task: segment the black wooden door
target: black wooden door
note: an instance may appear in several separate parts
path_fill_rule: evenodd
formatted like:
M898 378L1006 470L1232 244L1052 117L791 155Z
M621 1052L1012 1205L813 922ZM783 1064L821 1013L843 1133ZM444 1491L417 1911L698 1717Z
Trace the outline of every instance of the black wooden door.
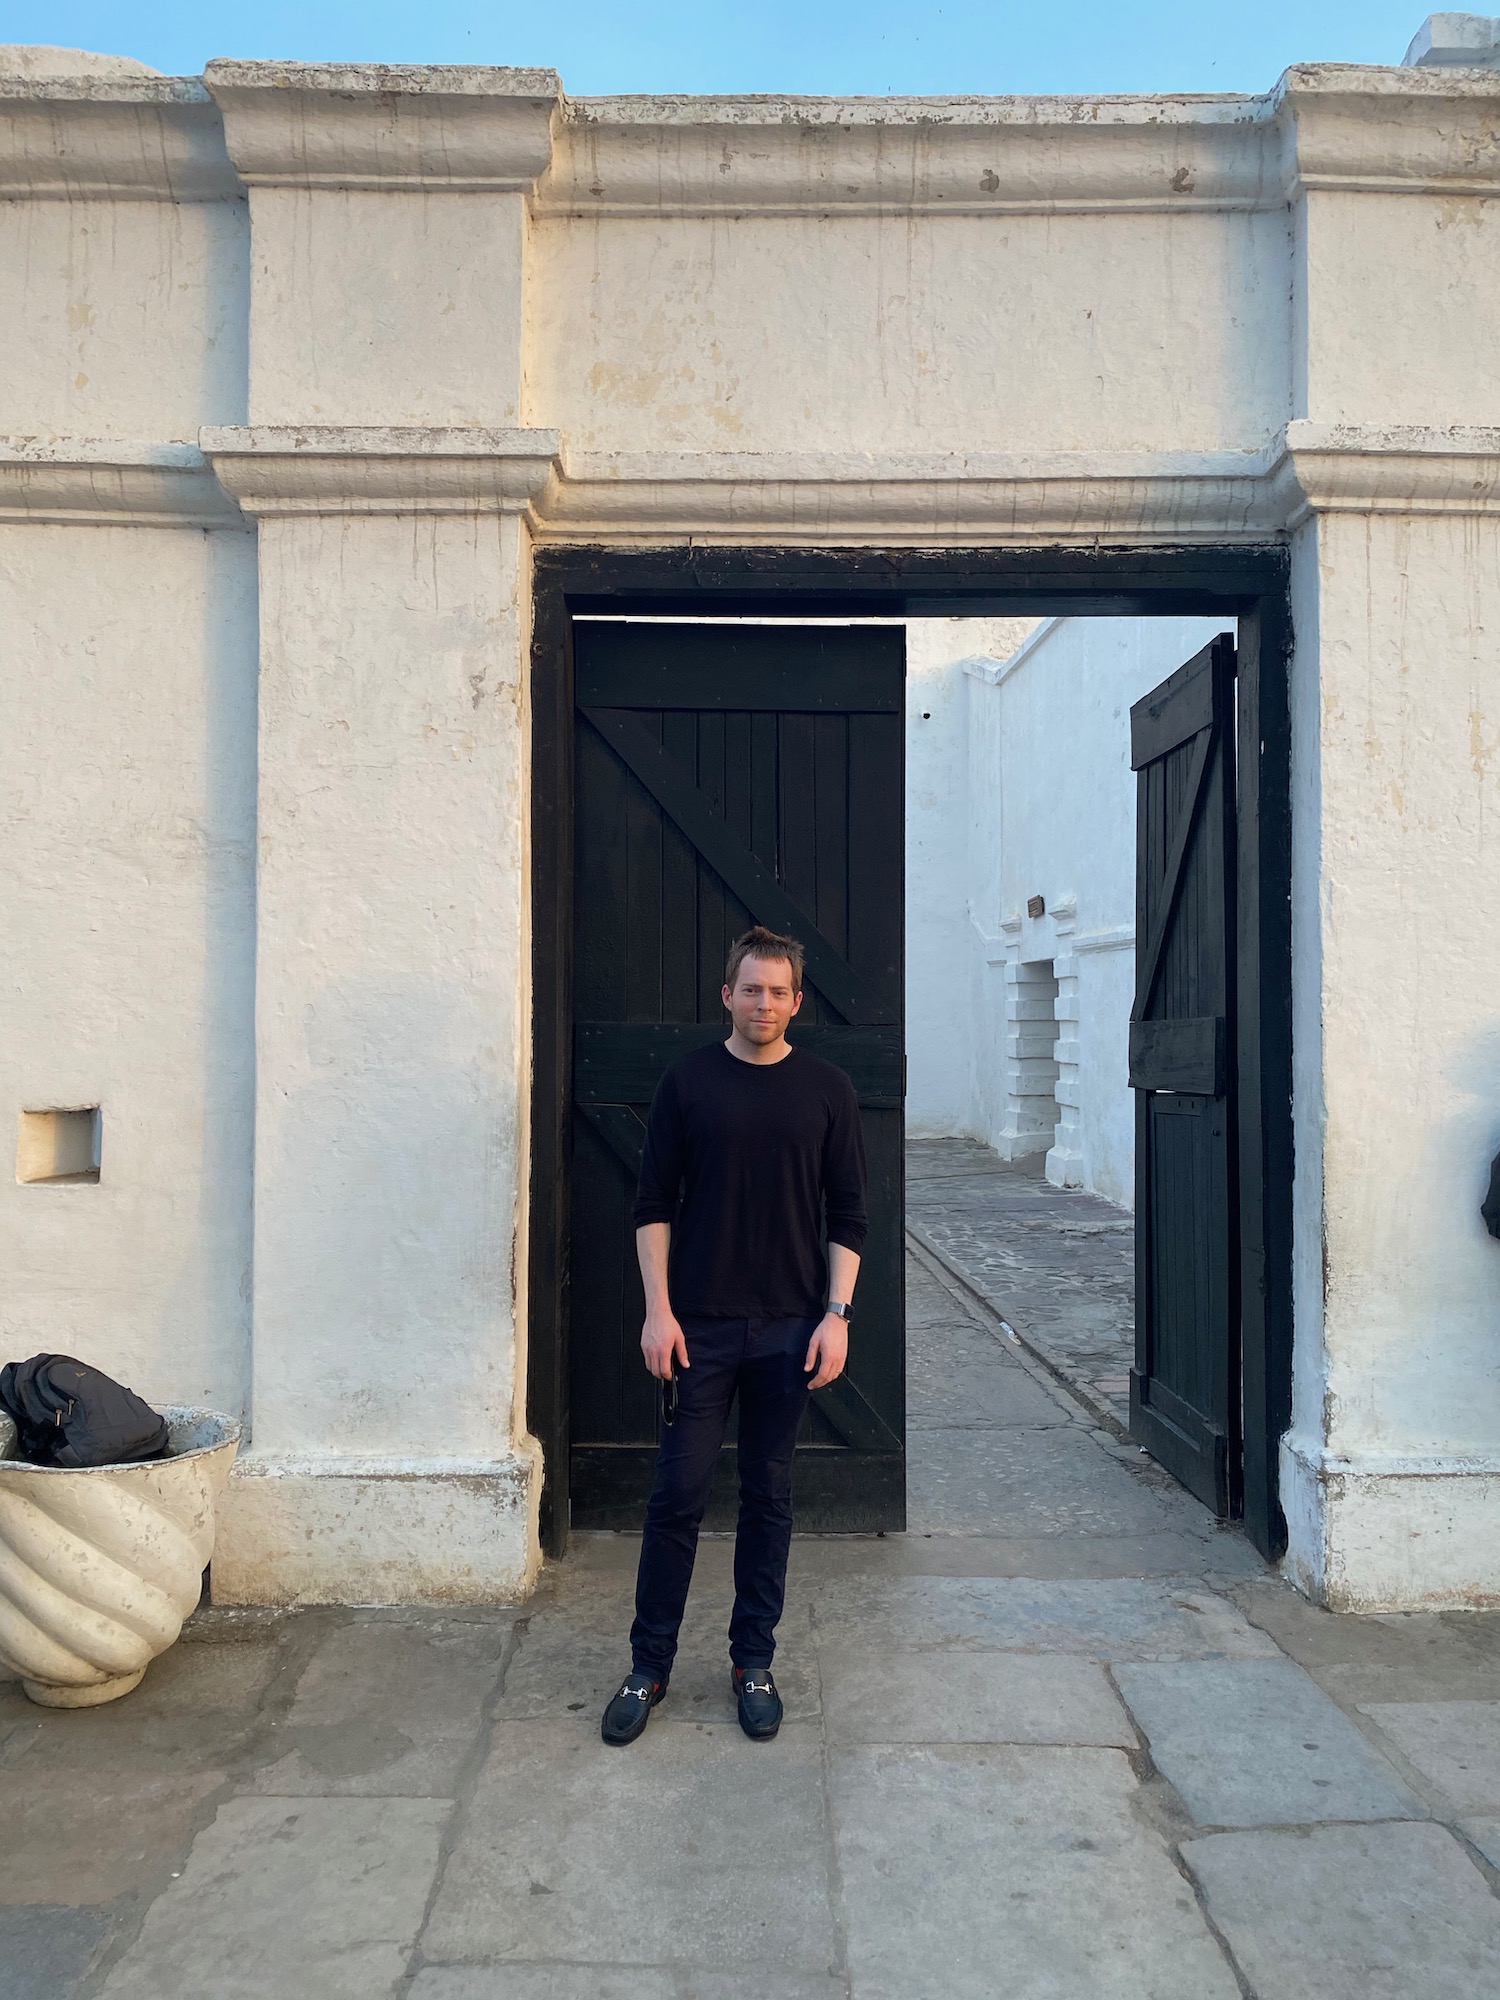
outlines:
M1241 1433L1236 1202L1234 961L1235 645L1224 634L1131 709L1133 767L1137 773L1137 984L1130 1030L1130 1081L1136 1096L1136 1362L1131 1381L1131 1432L1141 1443L1221 1518L1239 1511Z
M827 1532L905 1527L903 1218L904 634L900 629L655 624L598 621L575 627L576 700L573 1131L570 1237L570 1502L574 1527L638 1528L649 1488L657 1438L658 1400L638 1349L644 1306L635 1255L632 1206L647 1110L663 1068L680 1053L728 1033L720 996L728 945L755 921L800 938L807 948L806 996L790 1037L845 1068L859 1093L870 1177L870 1220L846 1376L813 1400L799 1443L796 1488L799 1525ZM732 1525L736 1504L731 1430L716 1481L708 1525Z

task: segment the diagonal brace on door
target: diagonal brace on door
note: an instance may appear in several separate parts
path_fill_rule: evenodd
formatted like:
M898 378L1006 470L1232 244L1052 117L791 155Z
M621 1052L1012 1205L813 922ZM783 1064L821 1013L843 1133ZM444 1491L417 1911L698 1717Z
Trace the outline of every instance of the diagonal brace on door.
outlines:
M805 947L807 973L822 996L851 1024L877 1022L882 1016L867 998L859 975L819 931L662 744L629 711L589 707L581 712L756 920L779 932L799 938Z
M1211 723L1197 733L1182 815L1167 860L1162 883L1162 897L1138 974L1136 999L1131 1018L1134 1023L1145 1020L1160 972L1164 947L1180 893L1191 836L1204 794L1215 732Z

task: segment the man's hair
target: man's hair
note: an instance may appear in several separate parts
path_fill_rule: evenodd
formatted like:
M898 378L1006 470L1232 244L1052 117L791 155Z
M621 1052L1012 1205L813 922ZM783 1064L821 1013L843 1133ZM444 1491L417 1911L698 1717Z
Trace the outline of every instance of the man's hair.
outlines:
M728 955L724 983L732 992L744 960L751 957L761 960L783 960L789 963L793 992L802 992L805 957L804 948L800 941L774 932L763 926L755 926L735 941Z

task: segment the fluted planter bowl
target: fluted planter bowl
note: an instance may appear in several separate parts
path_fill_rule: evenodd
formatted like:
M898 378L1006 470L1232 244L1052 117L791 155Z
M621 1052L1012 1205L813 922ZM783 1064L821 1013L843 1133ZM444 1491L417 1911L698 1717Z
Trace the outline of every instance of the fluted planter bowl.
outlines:
M226 1483L242 1436L239 1423L209 1410L169 1406L161 1411L169 1426L168 1457L144 1463L75 1470L30 1465L16 1458L16 1426L0 1414L0 1660L21 1677L26 1695L43 1706L73 1708L99 1705L127 1695L140 1681L149 1663L176 1642L184 1620L199 1601L202 1573L213 1551L216 1499Z

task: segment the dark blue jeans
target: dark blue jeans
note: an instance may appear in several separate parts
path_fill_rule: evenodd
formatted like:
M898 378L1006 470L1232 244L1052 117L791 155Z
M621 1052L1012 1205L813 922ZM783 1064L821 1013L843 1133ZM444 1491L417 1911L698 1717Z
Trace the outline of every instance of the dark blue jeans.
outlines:
M792 1525L792 1461L796 1437L808 1402L807 1351L818 1317L759 1320L681 1317L691 1366L678 1372L678 1411L675 1424L663 1427L654 1485L647 1510L631 1639L634 1671L663 1680L670 1675L694 1564L700 1524L705 1512L732 1402L739 1397L738 1458L740 1501L734 1560L735 1600L729 1631L731 1661L740 1668L769 1668L775 1652L775 1630L782 1613Z

